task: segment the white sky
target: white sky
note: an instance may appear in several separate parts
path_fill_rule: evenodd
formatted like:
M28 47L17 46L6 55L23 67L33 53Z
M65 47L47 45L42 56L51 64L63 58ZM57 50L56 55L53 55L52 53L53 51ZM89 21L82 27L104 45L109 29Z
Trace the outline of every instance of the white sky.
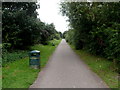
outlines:
M55 27L57 31L61 31L62 33L67 30L68 30L68 22L66 22L66 18L61 15L59 7L60 7L59 2L60 4L60 0L41 0L37 1L40 2L40 9L37 10L38 14L40 15L37 17L41 19L41 21L51 24L49 23L54 23Z

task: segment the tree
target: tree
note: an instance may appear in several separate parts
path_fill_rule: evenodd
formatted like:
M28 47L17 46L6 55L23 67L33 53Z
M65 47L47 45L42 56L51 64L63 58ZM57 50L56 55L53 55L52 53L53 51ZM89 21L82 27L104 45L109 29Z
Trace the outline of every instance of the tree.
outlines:
M105 57L110 60L114 60L117 62L119 62L120 58L119 54L120 52L120 15L119 6L120 8L120 3L114 2L116 3L112 3L106 2L108 3L102 2L81 2L82 3L77 2L67 3L69 2L64 2L62 3L61 4L61 9L62 15L64 15L68 17L70 24L72 30L70 30L64 35L69 43L71 43L75 45L76 49L85 49L92 53L92 54L99 55ZM73 38L70 37L72 36Z
M47 24L43 22L41 22L41 20L37 18L37 14L36 10L39 6L36 3L32 2L13 2L7 3L9 2L3 2L3 9L2 7L3 13L2 11L3 27L2 31L3 33L3 43L8 43L4 46L8 45L9 47L9 49L25 49L30 46L38 43L47 44L47 41L51 39L52 38L53 40L53 35L57 33L55 27L53 23L49 24Z

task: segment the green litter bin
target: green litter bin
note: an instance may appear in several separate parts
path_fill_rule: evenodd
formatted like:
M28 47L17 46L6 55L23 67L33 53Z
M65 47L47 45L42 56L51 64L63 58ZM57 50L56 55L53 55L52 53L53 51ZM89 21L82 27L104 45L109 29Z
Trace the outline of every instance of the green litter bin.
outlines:
M36 69L40 69L40 51L36 50L34 50L30 52L29 55L29 63L30 67Z

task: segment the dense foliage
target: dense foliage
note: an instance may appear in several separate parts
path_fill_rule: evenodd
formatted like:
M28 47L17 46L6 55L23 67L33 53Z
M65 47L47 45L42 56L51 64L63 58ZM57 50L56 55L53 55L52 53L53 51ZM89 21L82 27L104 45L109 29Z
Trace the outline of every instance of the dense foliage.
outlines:
M3 48L2 53L2 58L3 64L17 60L26 56L28 56L28 53L27 53L30 47L31 46L35 44L48 44L48 41L51 40L56 39L60 39L61 37L61 33L56 31L55 27L53 23L49 24L43 22L39 19L37 17L38 13L37 15L36 9L39 9L39 5L33 2L3 2L2 5L2 35L3 33L2 41L3 45L2 43Z
M28 52L30 51L24 50L16 50L18 51L13 51L12 53L5 51L3 51L2 65L2 66L6 66L4 65L7 64L17 60L19 60L28 56ZM5 49L4 48L4 50L5 50Z
M37 14L36 9L40 8L38 7L40 6L33 2L5 2L3 3L2 4L3 8L1 9L3 10L2 15L2 21L3 23L2 28L3 37L2 39L4 44L3 45L7 50L14 49L18 49L25 48L34 44L39 43L46 44L47 41L54 38L60 39L60 35L56 30L53 23L51 24L47 24L43 22L41 22L41 20L37 18Z
M65 32L65 35L63 34L68 42L69 42L75 45L76 49L85 49L92 53L93 54L103 56L108 59L118 63L120 62L120 3L103 3L105 2L98 3L86 2L82 3L78 2L68 3L65 2L61 3L61 13L69 18L68 22L69 20L71 28L69 31Z

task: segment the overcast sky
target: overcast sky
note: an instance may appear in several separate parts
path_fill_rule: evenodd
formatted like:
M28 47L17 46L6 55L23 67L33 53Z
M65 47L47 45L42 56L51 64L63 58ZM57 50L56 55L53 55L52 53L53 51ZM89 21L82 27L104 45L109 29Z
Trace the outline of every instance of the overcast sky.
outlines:
M59 7L60 0L41 0L37 2L40 2L40 9L37 10L38 14L40 15L37 17L41 19L41 21L51 24L49 23L54 23L56 30L59 31L63 32L67 30L68 30L68 22L66 22L66 18L62 16L59 10L60 5Z

